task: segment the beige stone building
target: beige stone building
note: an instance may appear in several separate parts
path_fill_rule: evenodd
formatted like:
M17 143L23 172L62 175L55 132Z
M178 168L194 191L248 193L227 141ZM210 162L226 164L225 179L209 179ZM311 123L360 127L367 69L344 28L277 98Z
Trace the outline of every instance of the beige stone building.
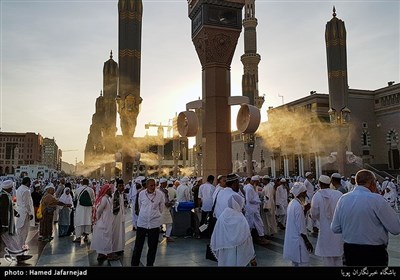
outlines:
M8 132L0 132L0 175L7 175L14 174L17 167L21 165L28 165L41 164L42 160L43 137L39 134L31 132L24 133Z

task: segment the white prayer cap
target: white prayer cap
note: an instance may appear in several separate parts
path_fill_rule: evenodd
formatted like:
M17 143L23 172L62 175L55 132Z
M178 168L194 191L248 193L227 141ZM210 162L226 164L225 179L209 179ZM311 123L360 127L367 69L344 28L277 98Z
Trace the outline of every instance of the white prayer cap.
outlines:
M159 181L160 184L167 182L167 179L163 178L162 177Z
M263 179L272 179L268 176L270 175L265 175L264 174Z
M338 173L333 173L331 176L331 178L341 179L343 177Z
M142 181L146 178L143 176L139 176L135 179L135 183L142 184Z
M283 183L287 181L285 180L287 179L283 178L279 181Z
M355 175L351 175L350 179L351 177L351 179L355 179Z
M217 178L217 180L219 180L224 176L222 175L218 175ZM201 178L201 177L200 176L200 178Z
M55 188L53 184L52 183L48 184L45 188L44 191L46 191L51 188L55 190Z
M300 182L296 182L291 189L290 192L296 197L301 193L306 191L307 190L305 185L303 184L305 183Z
M197 177L196 180L198 183L201 179L202 181L202 177Z
M305 175L305 177L307 177L313 174L311 173L313 172L306 172Z
M180 182L182 183L186 183L189 182L189 178L186 176L182 178L181 178Z
M13 181L11 180L7 180L3 181L1 185L2 189L9 189L13 187Z
M167 185L172 185L174 183L170 180L168 180L167 183Z
M325 175L320 175L319 180L319 182L329 185L331 182L331 178L329 176Z
M259 181L259 176L257 175L255 175L251 177L251 181Z
M389 180L389 177L385 177L385 180Z

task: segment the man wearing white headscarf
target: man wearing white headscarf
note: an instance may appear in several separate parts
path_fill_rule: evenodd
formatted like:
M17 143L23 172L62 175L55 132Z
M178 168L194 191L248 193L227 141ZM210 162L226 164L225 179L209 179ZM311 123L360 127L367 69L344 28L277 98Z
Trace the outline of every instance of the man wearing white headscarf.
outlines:
M343 262L342 260L343 250L343 239L341 234L335 234L330 228L336 205L342 194L342 192L330 188L331 178L325 175L321 175L319 178L319 183L320 189L314 195L311 202L311 209L310 211L312 220L319 221L320 227L315 251L315 255L322 257L324 266L342 266Z
M313 247L307 237L307 232L304 213L310 209L310 203L303 207L307 193L307 189L304 183L297 182L292 186L291 193L295 196L288 205L287 214L287 220L284 243L283 254L284 259L292 261L292 266L309 266L309 252L313 252Z
M186 176L181 179L180 184L177 188L177 193L176 191L177 197L177 202L185 202L190 201L190 193L189 180Z
M255 263L255 252L249 225L246 219L242 213L242 199L238 196L230 196L228 203L228 207L223 210L218 219L211 237L211 241L210 246L213 253L218 261L218 266L247 266L250 262Z
M25 250L23 249L18 237L16 234L14 218L14 211L11 192L12 194L13 182L10 180L6 180L1 184L0 201L0 214L1 228L0 232L1 236L1 239L4 243L8 252L12 255L16 255L17 261L20 262L32 258L32 255L24 255Z
M26 241L28 234L30 226L35 226L34 215L34 210L33 203L31 195L30 188L31 181L29 177L24 177L21 184L18 188L16 192L17 210L18 214L16 224L16 230L19 237L21 246L26 246Z

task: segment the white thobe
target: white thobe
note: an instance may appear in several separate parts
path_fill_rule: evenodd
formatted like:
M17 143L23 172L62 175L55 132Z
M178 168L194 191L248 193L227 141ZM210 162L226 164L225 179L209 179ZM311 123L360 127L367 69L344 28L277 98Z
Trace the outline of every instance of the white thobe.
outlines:
M93 205L94 203L95 195L93 189L85 185L83 185L76 190L77 205L75 215L74 223L76 228L75 229L75 233L76 237L80 237L82 233L90 233L90 228L92 224L92 206L84 206L80 205L79 200L80 195L82 191L86 188L91 198Z
M135 210L136 204L137 191L136 184L134 184L130 187L129 192L127 197L128 199L128 201L131 205L132 223L133 227L135 227L136 229L137 223L137 219L138 217Z
M107 195L103 196L101 201L97 208L96 214L97 218L96 223L93 228L93 234L90 249L95 251L99 254L103 254L107 255L113 252L112 247L112 227L114 216L112 212L112 201L110 196Z
M275 214L275 206L276 208L275 199L275 192L274 183L270 182L263 188L262 195L264 196L263 209L263 219L265 230L267 235L271 235L276 233L277 231L276 219ZM267 212L264 211L266 208Z
M300 234L307 234L307 229L306 229L304 212L303 207L297 198L291 201L288 206L287 215L287 222L286 226L284 243L283 254L284 259L292 261L292 263L303 265L309 263L310 257L303 239Z
M256 192L254 188L251 184L248 184L244 187L246 203L245 210L245 217L249 224L250 228L250 229L255 228L256 228L257 232L260 237L264 237L264 225L260 215L260 207L261 201L260 201L258 193Z
M35 226L35 219L29 220L29 215L34 215L34 210L33 203L30 190L28 186L22 185L17 189L16 193L17 205L16 210L20 216L16 220L16 230L19 240L21 246L25 245L29 230L29 226Z
M311 205L310 213L313 220L318 220L320 225L318 237L315 251L315 255L323 257L337 257L338 265L342 265L341 259L343 252L343 239L341 234L336 234L332 231L330 226L332 221L337 202L342 195L342 192L328 188L326 189L322 189L315 193L312 200ZM324 261L324 264L328 265L329 264Z
M202 202L201 210L205 212L208 212L212 210L213 203L213 199L212 199L214 191L215 191L216 187L208 182L204 184L202 184L199 188L199 193L198 198L200 198Z
M190 190L189 186L184 184L180 184L177 188L176 192L177 198L177 202L185 202L190 201Z
M112 244L113 252L116 252L123 251L125 247L125 215L124 198L124 194L117 191L114 195L119 194L119 202L120 208L119 212L115 215L114 216L113 222L112 224L113 240Z

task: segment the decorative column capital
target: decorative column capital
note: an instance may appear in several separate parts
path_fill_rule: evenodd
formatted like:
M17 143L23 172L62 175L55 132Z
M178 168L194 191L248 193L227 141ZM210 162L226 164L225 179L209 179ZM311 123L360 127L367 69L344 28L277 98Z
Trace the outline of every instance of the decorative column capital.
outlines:
M216 64L221 64L230 70L230 65L233 57L237 42L240 34L240 30L231 30L227 29L221 30L221 28L207 27L200 30L193 39L193 43L203 68L209 66L213 66Z

